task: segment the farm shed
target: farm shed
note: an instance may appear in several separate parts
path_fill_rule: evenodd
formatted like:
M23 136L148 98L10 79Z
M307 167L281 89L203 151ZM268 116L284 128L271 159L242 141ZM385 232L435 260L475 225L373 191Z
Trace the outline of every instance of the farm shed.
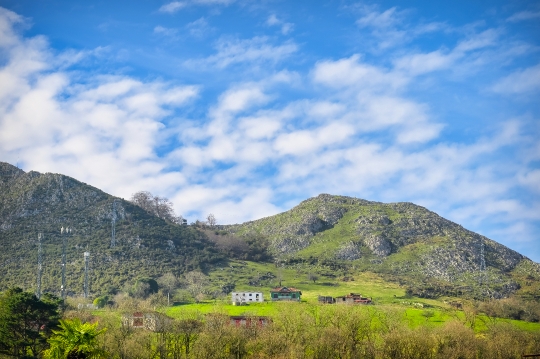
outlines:
M335 299L331 296L320 296L319 294L318 298L318 302L324 304L331 304L335 303Z
M350 293L344 296L339 296L335 298L335 303L340 304L369 304L373 303L371 298L364 297L360 294L352 293Z

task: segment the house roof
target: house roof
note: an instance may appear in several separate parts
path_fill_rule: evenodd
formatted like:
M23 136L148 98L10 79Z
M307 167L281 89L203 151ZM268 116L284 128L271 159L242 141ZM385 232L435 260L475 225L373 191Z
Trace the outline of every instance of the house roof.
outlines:
M300 290L292 287L277 287L273 289L272 288L271 292L288 293L298 293L302 294Z

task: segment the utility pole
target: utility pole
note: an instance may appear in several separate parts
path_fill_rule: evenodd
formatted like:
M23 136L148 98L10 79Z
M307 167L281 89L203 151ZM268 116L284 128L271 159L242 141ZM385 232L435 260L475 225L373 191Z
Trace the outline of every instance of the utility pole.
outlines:
M84 278L84 298L88 298L89 294L89 280L88 276L89 266L89 262L90 252L84 252L85 271Z
M39 300L41 297L41 291L42 271L42 240L43 238L42 233L38 233L38 257L37 278L37 288L36 295Z
M111 220L111 248L115 247L116 246L115 231L115 223L117 218L116 209L117 200L114 200L113 203L112 207Z
M65 302L67 290L66 283L66 252L67 238L66 238L69 233L71 233L72 229L67 227L66 228L62 227L61 229L62 243L63 241L62 250L62 261L61 265L62 267L62 271L61 275L62 275L61 281L62 279L61 290L61 297Z
M480 272L481 270L480 278L480 282L484 284L486 283L486 267L484 251L484 243L481 239L480 250Z

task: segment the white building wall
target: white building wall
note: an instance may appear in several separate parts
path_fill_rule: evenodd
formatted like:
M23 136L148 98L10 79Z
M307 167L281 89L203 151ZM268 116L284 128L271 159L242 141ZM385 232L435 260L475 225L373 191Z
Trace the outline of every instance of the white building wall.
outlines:
M261 292L232 292L231 299L232 299L232 303L242 303L259 302L263 302L264 300L263 293Z

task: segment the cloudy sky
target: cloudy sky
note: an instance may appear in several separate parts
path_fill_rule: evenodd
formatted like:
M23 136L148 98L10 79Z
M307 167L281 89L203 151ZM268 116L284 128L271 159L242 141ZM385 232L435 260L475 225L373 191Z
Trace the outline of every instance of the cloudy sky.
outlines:
M306 198L323 193L338 194L385 202L411 201L540 261L540 3L531 1L388 1L372 2L338 1L234 0L130 1L0 0L0 160L19 165L24 170L63 173L126 199L139 189L172 199L177 212L192 221L213 212L220 224L243 222L287 210Z

